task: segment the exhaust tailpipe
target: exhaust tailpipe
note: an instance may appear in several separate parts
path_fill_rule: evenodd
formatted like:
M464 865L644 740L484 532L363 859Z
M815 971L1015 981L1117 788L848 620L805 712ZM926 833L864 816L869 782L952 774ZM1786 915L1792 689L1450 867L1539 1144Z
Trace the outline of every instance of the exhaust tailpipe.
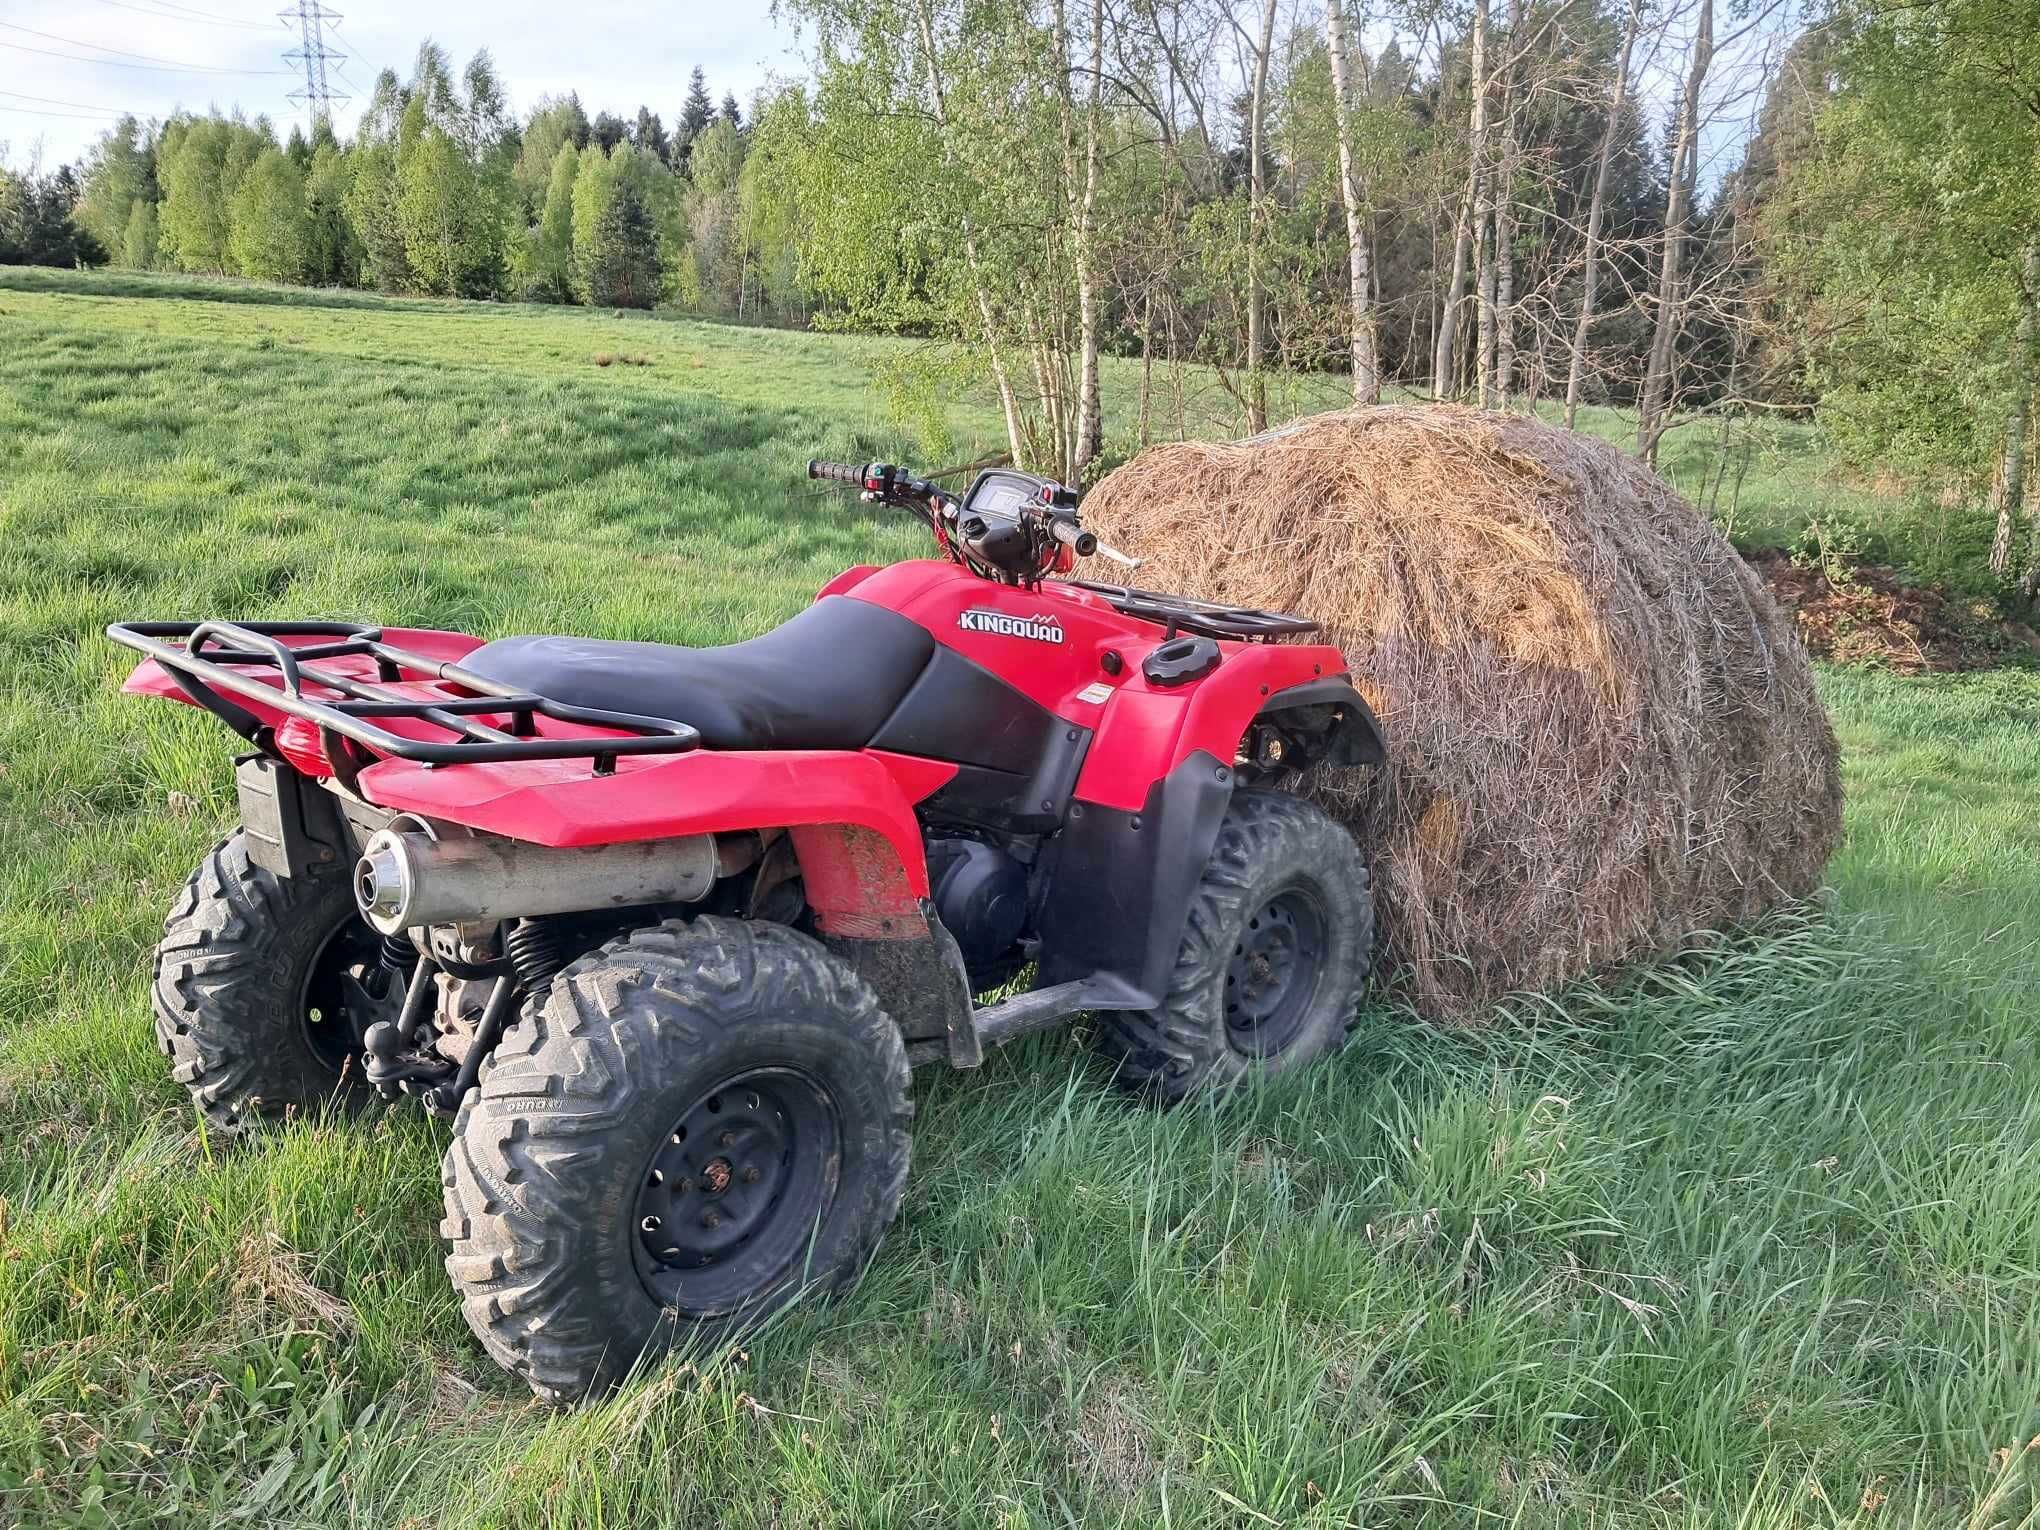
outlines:
M695 902L706 896L717 878L718 852L713 834L579 848L551 848L491 835L441 839L414 819L400 819L372 836L354 870L354 891L362 915L380 932L393 935L415 927L453 923L491 923L512 918L581 912L665 902Z

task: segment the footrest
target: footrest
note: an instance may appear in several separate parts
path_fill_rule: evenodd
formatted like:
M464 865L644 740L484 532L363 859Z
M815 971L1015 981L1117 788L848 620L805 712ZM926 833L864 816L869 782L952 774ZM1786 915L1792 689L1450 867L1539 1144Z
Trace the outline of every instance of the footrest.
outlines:
M1158 1000L1120 978L1102 974L1031 991L973 1011L973 1028L982 1047L996 1046L1050 1026L1084 1011L1146 1009L1154 1007Z

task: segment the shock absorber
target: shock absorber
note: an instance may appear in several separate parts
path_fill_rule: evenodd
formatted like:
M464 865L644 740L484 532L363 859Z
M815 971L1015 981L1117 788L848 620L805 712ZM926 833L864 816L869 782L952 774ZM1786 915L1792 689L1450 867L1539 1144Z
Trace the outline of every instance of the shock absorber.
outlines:
M553 978L566 963L555 921L537 916L515 920L504 939L504 949L520 985L528 999L543 1000Z
M407 934L388 934L380 936L380 960L384 969L401 983L406 982L420 958L419 951Z

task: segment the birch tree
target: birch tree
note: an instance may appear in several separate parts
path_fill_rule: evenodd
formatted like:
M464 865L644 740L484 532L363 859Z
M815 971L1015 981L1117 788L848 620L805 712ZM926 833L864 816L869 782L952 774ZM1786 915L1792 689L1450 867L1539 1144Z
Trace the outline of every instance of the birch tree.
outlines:
M1490 0L1475 0L1470 37L1469 74L1471 99L1465 189L1454 224L1453 256L1444 302L1439 312L1435 333L1432 390L1434 398L1444 400L1457 394L1457 340L1471 256L1483 205L1489 80L1487 59Z
M1351 319L1350 338L1353 401L1357 404L1373 404L1380 400L1378 342L1372 290L1372 241L1366 200L1355 168L1354 105L1341 0L1326 0L1326 36L1333 89L1341 196L1348 239L1348 293Z
M1569 361L1564 420L1570 430L1575 424L1583 386L1589 343L1597 309L1603 252L1602 247L1611 173L1617 141L1627 106L1633 56L1642 21L1644 0L1630 0L1618 55L1611 76L1606 119L1594 161L1594 172L1582 256L1581 295Z

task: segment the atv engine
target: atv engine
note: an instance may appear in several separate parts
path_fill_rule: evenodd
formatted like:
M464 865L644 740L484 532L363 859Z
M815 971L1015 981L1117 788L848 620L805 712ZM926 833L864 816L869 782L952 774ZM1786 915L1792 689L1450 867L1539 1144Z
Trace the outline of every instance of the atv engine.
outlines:
M1028 895L1027 868L1007 850L973 837L931 834L926 844L932 898L939 918L957 942L975 992L1004 983L1020 966L1019 942L1026 923Z
M473 1044L495 980L457 977L443 970L436 977L438 995L432 1018L434 1050L453 1064L462 1063Z

